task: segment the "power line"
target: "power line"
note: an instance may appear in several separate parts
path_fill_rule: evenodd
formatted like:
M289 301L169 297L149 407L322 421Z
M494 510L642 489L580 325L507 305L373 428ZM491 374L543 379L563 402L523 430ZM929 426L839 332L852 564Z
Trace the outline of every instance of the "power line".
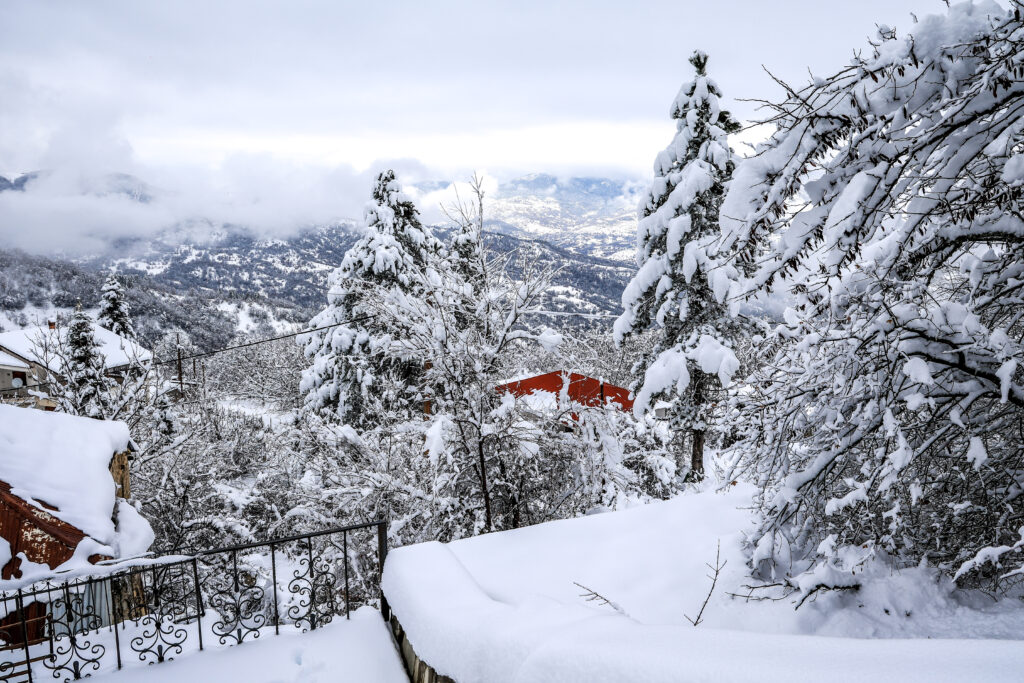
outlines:
M280 336L257 340L220 349L183 356L180 359L176 357L170 359L153 361L154 366L164 365L198 358L207 357L230 351L295 337L333 328L338 326L366 321L375 316L369 315L362 316L320 327L306 330L302 330Z
M210 351L202 352L161 360L155 360L151 363L154 367L182 362L189 360L208 357L230 351L241 349L321 331L344 325L366 321L375 316L367 314L362 316L316 328L298 331L274 337L257 340ZM598 319L617 318L617 314L605 313L587 313L567 311L554 311L532 310L520 312L524 315L543 315L555 317L579 317L589 319ZM50 386L51 382L45 382L32 385L0 389L0 393L15 392Z
M49 386L50 382L44 382L40 383L18 387L15 387L0 389L0 393L23 391L36 388L41 387Z

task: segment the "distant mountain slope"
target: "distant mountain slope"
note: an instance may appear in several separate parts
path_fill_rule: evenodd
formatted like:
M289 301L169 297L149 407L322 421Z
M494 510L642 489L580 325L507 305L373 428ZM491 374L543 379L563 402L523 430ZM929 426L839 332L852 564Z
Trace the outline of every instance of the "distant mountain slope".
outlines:
M87 259L84 264L93 269L114 269L139 277L145 277L173 291L192 289L218 295L252 296L312 312L324 306L328 274L340 264L345 253L358 236L354 227L345 223L304 232L286 240L258 240L242 232L227 233L211 243L174 245L161 242L150 243L144 249L128 255ZM632 270L623 263L583 254L539 240L490 231L486 237L489 247L499 253L515 252L539 265L559 268L551 298L552 309L593 313L617 311L619 295ZM445 229L435 228L443 238Z
M279 306L266 301L236 298L230 299L216 293L184 288L178 290L164 286L144 276L128 276L127 295L137 333L145 346L152 348L168 332L181 331L186 333L199 348L210 349L226 345L239 332L240 310L247 311L246 321L253 319L252 311L261 310L255 317L262 317L271 328L273 321L290 318L296 322L304 321L305 312L290 306ZM70 315L79 303L86 309L97 307L105 274L95 269L63 260L31 255L12 250L0 250L0 325L4 330L43 324L48 320Z
M214 238L200 243L190 241L162 240L121 245L120 253L83 259L82 263L94 269L115 269L120 272L143 276L172 290L193 289L225 295L253 296L283 303L302 309L314 308L324 302L327 275L340 263L345 252L357 238L351 225L342 224L303 232L286 240L260 240L243 229L224 231Z
M636 207L641 186L632 181L618 181L606 178L573 177L563 180L549 174L534 174L502 183L488 205L489 226L493 229L507 234L545 240L556 246L570 249L578 253L631 263L635 249Z
M79 300L85 308L96 305L104 271L115 270L128 278L132 308L142 334L151 343L167 329L186 330L204 349L222 345L238 330L252 330L264 324L271 330L289 322L304 322L325 305L327 278L359 234L351 221L307 230L283 239L260 239L243 227L200 224L180 226L156 239L121 239L107 253L69 260L31 256L17 251L0 251L0 327L40 323L38 318L71 311ZM562 178L536 173L503 183L487 201L487 242L496 253L515 252L514 275L527 263L558 269L545 309L560 311L613 314L620 310L619 298L634 269L632 257L635 228L636 185L604 178ZM99 195L117 193L144 204L152 200L154 190L140 179L124 174L107 174L95 182L89 192ZM0 191L22 191L38 174L26 174L13 181L0 177ZM440 181L418 184L420 192L443 190L451 183ZM574 324L574 319L551 319L552 325ZM434 228L444 238L445 226Z

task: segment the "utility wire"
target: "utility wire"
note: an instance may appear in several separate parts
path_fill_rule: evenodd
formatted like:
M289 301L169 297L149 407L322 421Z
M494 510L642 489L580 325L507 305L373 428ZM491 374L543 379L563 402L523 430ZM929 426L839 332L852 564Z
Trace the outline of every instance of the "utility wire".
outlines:
M180 358L182 362L196 358L208 357L229 351L237 350L275 341L286 339L329 329L343 325L366 321L375 316L369 315L362 316L316 328L304 330L269 338L252 341L211 351L185 355ZM156 366L177 363L180 359L176 357L168 359L154 361L152 365Z
M161 360L154 360L151 365L156 366L168 365L195 359L208 357L223 353L326 330L343 325L366 321L375 316L369 315L362 316L316 328L298 331L274 337L257 340L210 351L197 353ZM557 317L580 317L590 319L596 319L617 318L617 314L605 313L586 313L566 311L552 311L532 310L520 312L524 315L543 315ZM17 392L50 386L51 382L44 382L31 385L1 389L0 393Z

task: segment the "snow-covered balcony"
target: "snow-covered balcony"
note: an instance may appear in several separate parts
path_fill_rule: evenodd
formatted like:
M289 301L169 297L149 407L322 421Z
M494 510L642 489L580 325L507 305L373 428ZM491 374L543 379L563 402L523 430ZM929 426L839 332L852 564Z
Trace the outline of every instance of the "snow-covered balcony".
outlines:
M1019 681L1023 665L1024 605L996 607L954 590L953 585L925 568L893 573L879 565L870 567L860 591L814 595L795 611L800 594L785 595L773 589L753 590L741 546L752 490L736 485L723 494L709 491L625 510L554 522L444 544L427 542L390 552L382 583L409 660L459 683L549 681L865 681ZM713 593L710 567L721 567Z

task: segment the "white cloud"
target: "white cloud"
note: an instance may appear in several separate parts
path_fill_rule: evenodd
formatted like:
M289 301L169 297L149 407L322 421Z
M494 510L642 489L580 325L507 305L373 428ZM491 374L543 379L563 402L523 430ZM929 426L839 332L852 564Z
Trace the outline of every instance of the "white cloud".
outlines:
M760 65L790 80L803 81L807 68L832 69L842 65L879 22L908 28L910 9L920 14L943 9L933 0L864 0L858 3L742 0L729 5L658 0L637 3L527 0L499 5L469 1L366 3L183 0L176 3L57 0L45 3L1 3L0 15L0 176L49 168L55 172L23 194L0 193L0 229L5 243L38 250L92 248L114 237L152 232L197 218L248 225L264 234L283 234L307 224L360 215L378 159L398 159L404 180L465 177L470 169L484 165L499 177L530 171L647 176L655 154L672 138L667 106L690 71L685 58L697 46L712 53L711 71L729 99L775 97L779 93ZM154 201L143 206L116 195L96 196L108 173L131 173L155 187ZM753 104L735 101L732 108L743 119L755 115Z

